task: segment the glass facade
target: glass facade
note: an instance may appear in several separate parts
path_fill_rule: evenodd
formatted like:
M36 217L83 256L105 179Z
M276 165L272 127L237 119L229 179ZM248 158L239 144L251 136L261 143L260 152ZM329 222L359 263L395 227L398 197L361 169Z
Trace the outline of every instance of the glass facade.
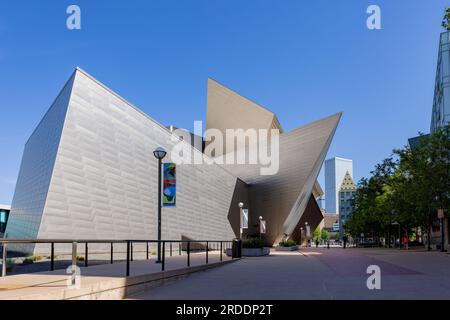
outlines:
M6 229L6 225L8 220L10 210L6 209L0 209L0 233L4 233Z
M438 128L448 125L450 122L450 32L445 32L440 34L440 39L438 57L436 74L434 96L433 103L432 116L430 130L433 134Z

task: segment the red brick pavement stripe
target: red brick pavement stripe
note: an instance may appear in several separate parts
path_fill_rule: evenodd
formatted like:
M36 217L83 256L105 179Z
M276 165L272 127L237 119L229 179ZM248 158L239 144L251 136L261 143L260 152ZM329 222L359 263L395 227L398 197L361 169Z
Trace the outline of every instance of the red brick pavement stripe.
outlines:
M420 275L422 273L409 269L387 262L371 257L365 253L356 250L350 249L335 248L329 249L323 248L325 249L308 249L305 253L311 252L313 257L315 257L325 264L337 274L343 276L358 276L367 275L366 270L369 265L376 265L380 267L382 275Z

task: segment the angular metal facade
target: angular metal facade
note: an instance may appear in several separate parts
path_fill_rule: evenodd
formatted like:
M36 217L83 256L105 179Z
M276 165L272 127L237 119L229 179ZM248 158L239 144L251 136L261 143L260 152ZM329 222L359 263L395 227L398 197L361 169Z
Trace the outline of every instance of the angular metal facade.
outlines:
M39 231L53 172L55 162L71 94L75 76L74 74L66 84L26 143L12 204L12 208L5 235L10 238L34 238L38 237Z
M169 153L164 161L170 162L170 152L177 142L169 130L151 118L80 69L76 70L29 140L26 145L6 233L8 238L119 239L155 239L157 234L157 162L151 152L158 146L163 146ZM260 165L181 164L177 166L177 203L175 207L164 207L162 218L162 239L168 239L227 240L239 235L239 202L244 201L250 213L250 223L247 236L258 232L256 222L261 215L267 222L266 240L271 245L284 238L296 236L296 228L307 218L312 228L323 219L314 199L322 192L316 180L340 118L341 114L337 114L285 133L280 130L280 164L278 174L263 176L259 174ZM208 93L207 128L249 128L282 129L274 114L210 79ZM202 155L200 150L188 145L191 151Z
M121 98L78 68L27 144L12 206L11 219L6 231L8 238L121 239L157 239L157 161L151 152L158 146L162 146L170 151L176 142L172 141L170 131ZM177 206L163 208L162 239L179 239L183 236L192 239L230 239L235 237L227 216L237 180L236 177L217 165L180 165L177 169ZM165 160L170 163L170 153Z
M273 245L285 238L290 238L304 213L312 195L315 183L338 124L341 114L337 114L280 135L280 145L279 172L273 175L260 175L260 165L223 165L226 169L238 176L249 185L249 202L244 204L249 210L250 228L246 231L249 235L258 233L257 225L260 215L266 220L266 233L265 238L268 244ZM309 224L313 230L322 220L322 215L319 209L314 212L321 216L317 218L312 217ZM317 220L316 225L312 222Z

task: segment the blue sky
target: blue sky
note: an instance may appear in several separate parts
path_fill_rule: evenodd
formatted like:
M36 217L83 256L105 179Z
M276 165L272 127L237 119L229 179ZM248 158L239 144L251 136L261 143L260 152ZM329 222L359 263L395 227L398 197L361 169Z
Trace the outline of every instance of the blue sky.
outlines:
M0 138L0 203L11 203L25 142L75 67L79 66L162 123L192 129L193 121L205 119L207 76L212 77L275 112L286 131L340 111L344 114L328 155L354 159L354 175L356 180L368 175L375 164L390 154L393 148L403 146L409 137L429 130L440 25L444 9L450 1L360 0L333 1L329 0L285 0L275 1L253 0L182 0L48 1L0 1L0 119L2 128ZM82 29L69 31L66 27L66 8L71 4L79 5L82 12ZM366 10L369 4L379 5L382 13L382 30L367 30L366 25Z

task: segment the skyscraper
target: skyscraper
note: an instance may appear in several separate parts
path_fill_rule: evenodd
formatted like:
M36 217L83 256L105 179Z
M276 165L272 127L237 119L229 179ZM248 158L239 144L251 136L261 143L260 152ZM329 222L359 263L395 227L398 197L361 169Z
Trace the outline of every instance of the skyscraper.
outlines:
M347 171L344 178L339 191L339 216L340 236L342 237L345 232L345 225L347 221L353 210L352 207L351 200L355 194L357 188L353 181L353 180L348 171Z
M450 124L450 32L449 31L441 33L440 38L435 84L435 88L430 129L431 133L435 132L439 128Z
M335 157L325 161L325 208L327 213L334 213L339 214L339 191L344 180L347 171L352 178L353 176L353 160Z

